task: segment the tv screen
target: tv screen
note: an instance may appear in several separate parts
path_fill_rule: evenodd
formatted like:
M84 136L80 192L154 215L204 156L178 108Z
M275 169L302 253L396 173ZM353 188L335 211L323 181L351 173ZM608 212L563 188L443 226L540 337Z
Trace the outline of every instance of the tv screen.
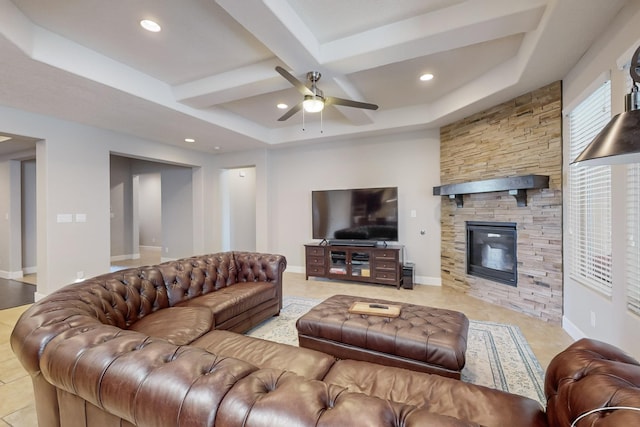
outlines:
M333 190L312 191L312 218L313 238L331 241L398 241L398 208L397 187Z

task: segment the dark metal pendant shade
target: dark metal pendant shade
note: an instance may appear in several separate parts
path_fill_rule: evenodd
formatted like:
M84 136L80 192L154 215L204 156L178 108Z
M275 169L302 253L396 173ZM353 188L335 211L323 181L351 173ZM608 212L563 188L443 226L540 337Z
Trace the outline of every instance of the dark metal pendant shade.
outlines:
M640 163L640 110L632 110L616 115L612 119L602 130L596 137L573 162L586 166L592 166L612 164L631 163Z
M631 92L625 98L625 112L614 116L611 120L577 158L572 162L587 166L607 165L629 163L640 163L640 94L637 86L640 82L640 48L638 48L633 55L630 66L630 74L634 83Z

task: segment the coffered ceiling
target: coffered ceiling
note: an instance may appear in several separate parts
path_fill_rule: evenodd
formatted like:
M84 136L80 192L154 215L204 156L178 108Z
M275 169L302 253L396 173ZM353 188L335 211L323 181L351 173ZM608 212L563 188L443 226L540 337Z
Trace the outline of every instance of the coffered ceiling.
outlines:
M435 128L557 80L562 79L627 1L623 0L183 0L0 0L0 104L185 147L185 137L197 140L187 147L208 152L224 152L362 137L376 133ZM307 71L321 71L320 88L328 95L380 105L377 111L327 105L322 114L304 113L299 112L284 122L277 119L286 112L275 107L280 102L292 107L302 101L302 95L276 71L279 65L304 82ZM145 31L138 25L141 19L153 19L163 28L158 34ZM418 79L424 73L433 73L434 79L425 82Z

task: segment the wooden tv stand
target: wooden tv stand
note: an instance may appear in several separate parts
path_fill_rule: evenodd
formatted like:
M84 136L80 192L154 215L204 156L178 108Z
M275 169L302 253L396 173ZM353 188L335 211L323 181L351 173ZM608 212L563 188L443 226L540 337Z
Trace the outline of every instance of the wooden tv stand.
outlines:
M403 246L393 245L382 247L307 244L305 248L306 280L311 276L316 277L381 284L393 285L399 288L402 283L402 272Z

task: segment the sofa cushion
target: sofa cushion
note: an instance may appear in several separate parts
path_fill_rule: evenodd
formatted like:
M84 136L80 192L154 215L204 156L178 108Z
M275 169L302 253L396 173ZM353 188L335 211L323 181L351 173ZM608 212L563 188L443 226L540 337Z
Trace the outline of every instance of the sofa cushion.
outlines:
M428 409L431 412L473 422L488 427L500 427L504 426L517 427L547 427L545 412L539 403L529 398L436 375L411 371L400 368L383 366L366 362L350 360L340 360L335 363L322 381L347 388L352 391Z
M152 337L156 337L165 339L175 345L185 345L190 343L212 329L214 324L214 317L212 311L204 307L169 307L152 313L145 316L137 322L132 324L129 329L139 332Z
M257 282L245 282L234 284L191 300L184 301L176 305L179 307L206 307L212 311L214 315L215 325L219 325L226 321L247 311L256 306L272 299L276 298L276 288L273 283Z
M251 364L261 369L268 368L285 369L309 379L322 379L336 360L332 356L316 351L246 336L227 331L217 330L208 333L192 343L193 346L199 347L219 356L236 358Z

